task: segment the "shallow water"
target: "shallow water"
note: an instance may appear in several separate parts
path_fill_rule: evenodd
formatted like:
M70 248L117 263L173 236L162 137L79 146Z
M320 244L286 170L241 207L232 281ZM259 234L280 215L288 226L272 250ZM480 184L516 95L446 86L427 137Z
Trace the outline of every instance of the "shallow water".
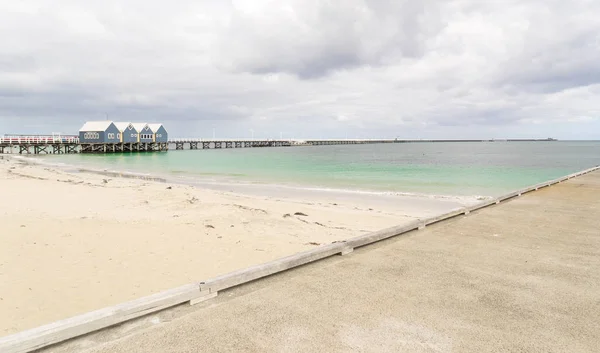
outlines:
M68 164L80 167L153 174L179 179L186 182L225 184L231 183L272 184L302 188L356 190L389 193L443 195L496 195L533 184L555 178L600 164L600 142L566 141L547 142L408 143L390 144L323 146L179 151L172 150L166 153L134 153L95 155L83 154L38 156L43 162Z

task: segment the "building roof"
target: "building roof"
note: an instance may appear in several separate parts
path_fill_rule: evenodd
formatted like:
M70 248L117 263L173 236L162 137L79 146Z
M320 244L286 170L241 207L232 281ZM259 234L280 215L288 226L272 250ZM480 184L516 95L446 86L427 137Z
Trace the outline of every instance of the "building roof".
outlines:
M79 131L84 131L82 132L91 131L104 131L114 122L110 121L87 121L82 127Z
M120 132L124 132L128 127L131 123L129 122L114 122L115 126L117 127Z
M145 127L148 124L146 123L131 123L137 132L141 132Z
M161 126L163 126L162 124L158 123L151 123L153 124L148 124L148 126L153 133L156 133Z

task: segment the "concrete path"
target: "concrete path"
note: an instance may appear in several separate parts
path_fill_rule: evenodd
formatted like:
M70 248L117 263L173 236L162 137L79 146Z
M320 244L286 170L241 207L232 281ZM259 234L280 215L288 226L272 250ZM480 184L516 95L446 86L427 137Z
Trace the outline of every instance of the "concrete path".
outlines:
M224 292L215 299L192 307L182 306L147 318L143 321L100 332L45 350L49 352L83 351L96 353L123 352L600 352L600 172L595 172L558 185L525 195L513 201L427 227L428 228L360 249L344 257L335 257Z

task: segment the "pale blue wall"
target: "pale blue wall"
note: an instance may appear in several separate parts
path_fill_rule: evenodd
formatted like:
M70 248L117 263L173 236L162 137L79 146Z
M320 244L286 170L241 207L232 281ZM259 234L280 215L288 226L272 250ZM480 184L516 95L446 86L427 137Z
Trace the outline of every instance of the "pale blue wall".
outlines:
M119 143L120 141L118 137L119 131L117 127L112 123L111 123L105 131L96 131L82 132L84 131L79 132L80 143ZM90 138L92 134L95 135L94 138ZM110 136L113 138L108 138Z
M155 141L158 142L168 142L168 134L164 126L161 126L156 133Z
M140 132L140 142L147 143L153 142L153 138L141 138L141 135L153 135L153 133L149 127L147 126Z
M105 129L104 138L104 142L109 143L120 143L120 140L118 136L120 133L119 129L118 129L112 122L106 130ZM113 138L109 138L110 135Z
M123 135L123 143L136 143L138 142L137 131L134 126L129 125L133 128L129 129L129 126L124 130Z

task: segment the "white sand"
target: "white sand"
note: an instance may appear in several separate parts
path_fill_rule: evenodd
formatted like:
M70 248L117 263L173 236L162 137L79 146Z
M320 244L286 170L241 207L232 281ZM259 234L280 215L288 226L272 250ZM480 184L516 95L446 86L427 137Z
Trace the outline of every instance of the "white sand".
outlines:
M461 206L467 200L436 200L405 197L381 198L359 195L353 198L334 193L312 193L303 199L297 192L284 197L246 195L214 190L205 190L188 186L110 177L89 173L72 174L50 167L26 165L15 159L0 157L0 330L2 336L181 285L210 278L214 276L302 251L323 244L410 221ZM308 216L293 216L298 211Z

